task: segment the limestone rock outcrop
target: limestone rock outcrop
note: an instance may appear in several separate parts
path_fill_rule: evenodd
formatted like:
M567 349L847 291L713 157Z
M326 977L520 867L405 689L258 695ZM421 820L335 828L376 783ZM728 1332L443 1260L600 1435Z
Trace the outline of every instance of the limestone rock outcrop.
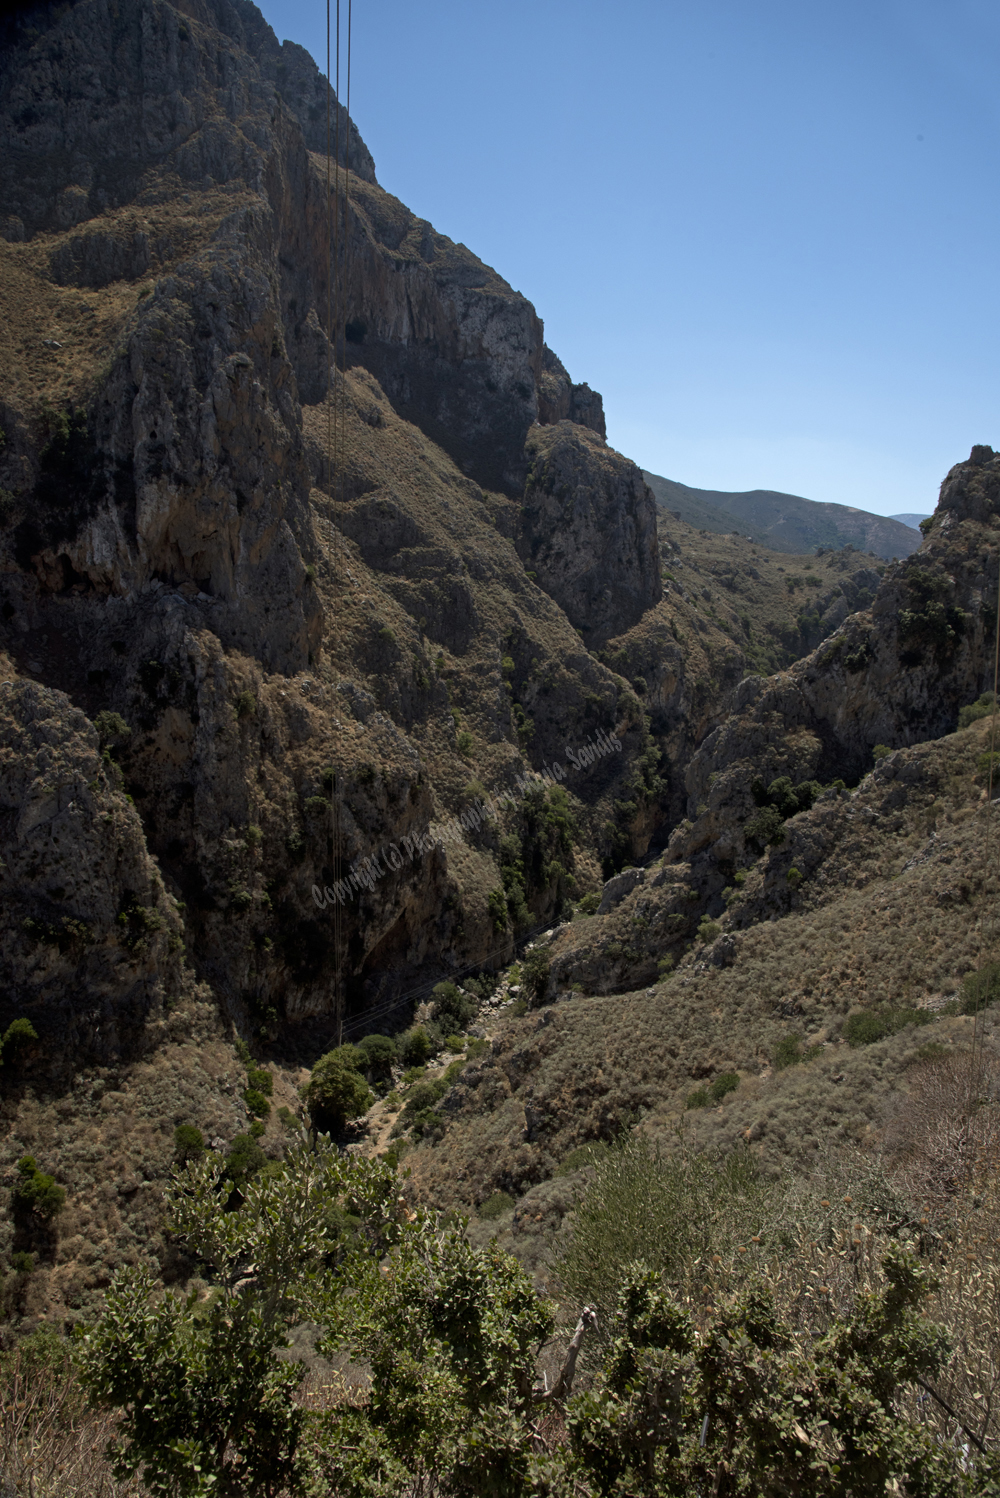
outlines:
M871 608L849 616L813 653L771 679L749 677L737 688L732 715L706 738L687 768L688 817L671 838L669 857L687 861L698 855L727 865L744 856L743 825L754 810L751 780L854 780L871 768L874 745L900 748L953 731L960 708L991 687L1000 559L1000 455L981 445L947 474L930 531L920 551L886 569Z
M627 628L660 599L662 590L654 499L636 466L606 446L596 434L570 421L532 429L526 449L531 464L524 494L524 526L519 548L526 565L592 646Z
M563 597L598 634L627 626L656 593L655 531L636 470L604 446L601 401L547 353L534 307L462 245L446 240L378 185L370 153L306 52L277 41L249 0L84 0L6 17L0 39L0 182L7 219L0 251L14 365L0 368L0 640L21 675L58 689L60 732L72 736L79 713L119 712L133 731L116 753L153 873L182 904L187 960L239 1023L275 1038L286 1019L388 1003L423 973L474 964L513 939L490 917L489 898L502 884L496 827L442 842L432 832L461 814L476 784L508 786L588 733L618 729L625 752L579 773L572 790L593 840L643 737L640 713L625 704L617 678L585 649L559 605ZM538 587L518 559L524 479L542 434L555 434L555 465L567 464L582 502L572 538L582 556ZM415 836L423 848L354 891L337 948L331 914L313 896L390 845ZM529 890L526 909L544 918L557 897L558 879ZM561 517L554 507L532 532L547 556ZM64 991L87 995L68 975L84 950L62 944ZM339 863L330 819L333 784L343 793ZM327 102L340 159L327 192ZM337 404L337 469L330 480L331 405ZM334 276L342 315L335 331L327 322ZM348 369L330 390L333 353Z
M561 361L547 346L543 346L541 374L539 380L539 422L549 426L565 419L595 431L602 438L607 438L602 396L585 384L574 384Z
M0 822L3 856L0 866L4 932L0 950L0 1029L19 1015L30 1019L40 1039L46 1071L63 1060L110 1062L135 1049L144 1026L181 992L181 918L147 849L140 816L123 791L114 763L102 757L96 727L60 693L29 681L0 682Z

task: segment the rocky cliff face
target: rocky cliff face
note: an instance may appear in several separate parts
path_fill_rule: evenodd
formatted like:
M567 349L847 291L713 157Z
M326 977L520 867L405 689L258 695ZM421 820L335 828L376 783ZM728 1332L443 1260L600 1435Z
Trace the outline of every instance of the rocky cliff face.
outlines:
M535 309L465 248L442 237L377 185L370 153L334 99L330 111L340 155L327 196L327 85L302 49L278 43L248 0L81 2L71 7L35 6L5 20L0 57L0 178L6 215L0 296L12 339L0 356L2 636L18 674L57 689L55 716L117 710L133 731L115 750L154 871L182 904L188 957L240 1020L275 1036L284 1017L323 1013L346 988L351 1005L370 1004L427 971L479 961L513 937L489 912L489 895L502 887L500 842L520 828L516 794L503 824L434 839L482 789L510 785L598 728L620 731L625 748L617 763L582 770L572 789L584 839L576 870L592 880L598 831L645 734L622 682L584 650L559 602L603 636L632 622L657 595L658 573L645 493L631 466L605 448L602 403L547 351ZM541 587L524 574L517 547L551 551L541 510L526 544L520 507L526 475L551 430L553 472L568 469L578 497L573 560L551 561ZM337 879L330 793L344 788L342 846L348 866L418 833L427 847L354 892L339 953L329 913L312 895ZM49 894L26 881L12 904L23 920L94 923L74 884ZM116 962L101 979L122 1016L158 1002L154 971ZM33 1005L33 960L19 940L5 1005ZM558 879L528 891L536 916L557 898ZM327 433L337 400L337 468L331 480ZM12 781L8 814L17 822L29 788ZM329 373L334 346L350 372L333 393ZM342 314L336 333L326 324L333 277Z
M113 764L102 758L96 728L64 695L34 683L7 679L0 684L0 821L3 849L2 882L5 933L0 958L0 983L8 1010L13 999L36 1020L35 1029L49 1042L40 1071L58 1071L76 1055L110 1064L137 1047L146 1024L180 996L183 985L180 960L182 921L148 852L140 817L122 790Z
M604 446L602 438L566 419L553 427L536 427L528 439L527 450L531 463L525 490L521 555L542 586L557 601L590 645L600 643L630 626L658 601L662 593L655 502L637 467Z
M733 715L708 737L693 758L686 774L689 818L671 839L671 856L685 860L702 854L709 864L730 864L744 855L744 825L754 808L750 782L788 776L792 782L854 780L870 768L875 744L896 748L939 736L955 728L959 708L991 686L1000 552L1000 459L989 447L975 447L968 462L956 465L945 478L931 531L920 552L889 567L870 608L849 616L821 646L787 671L768 679L749 677L738 687Z

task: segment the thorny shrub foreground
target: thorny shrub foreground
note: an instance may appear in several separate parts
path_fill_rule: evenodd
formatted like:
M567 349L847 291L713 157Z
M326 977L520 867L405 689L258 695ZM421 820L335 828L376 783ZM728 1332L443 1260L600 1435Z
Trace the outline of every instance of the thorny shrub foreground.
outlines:
M914 1388L926 1388L949 1356L948 1335L923 1312L934 1278L909 1247L889 1241L868 1284L810 1328L784 1317L766 1279L718 1280L698 1307L672 1296L658 1272L639 1262L624 1267L609 1350L589 1389L559 1405L534 1381L537 1353L552 1331L555 1308L537 1296L522 1268L494 1244L484 1249L402 1207L394 1174L383 1164L341 1156L322 1139L314 1152L302 1147L235 1196L217 1155L190 1164L178 1174L169 1197L175 1234L212 1277L208 1296L155 1295L149 1276L127 1270L115 1280L101 1321L83 1336L78 1358L82 1382L96 1404L121 1411L116 1460L121 1475L140 1473L148 1492L163 1495L349 1495L353 1498L446 1494L511 1498L649 1494L800 1495L1000 1495L1000 1464L972 1439L948 1442L911 1412ZM305 1321L321 1326L324 1351L348 1346L371 1370L367 1388L330 1410L308 1412L294 1401L302 1369L276 1355L291 1326Z

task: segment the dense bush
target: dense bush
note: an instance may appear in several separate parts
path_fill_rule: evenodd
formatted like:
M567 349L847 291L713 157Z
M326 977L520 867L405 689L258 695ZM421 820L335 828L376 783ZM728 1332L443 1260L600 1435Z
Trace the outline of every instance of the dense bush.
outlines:
M1000 1001L1000 961L990 960L975 972L967 975L962 982L961 1012L965 1014L974 1014L987 1007Z
M266 1096L260 1091L255 1088L250 1087L244 1090L243 1097L248 1111L257 1118L266 1118L270 1111L270 1104Z
M958 716L958 728L961 729L980 719L992 715L994 699L992 691L986 691L976 701L960 708Z
M843 1038L853 1047L868 1045L894 1034L909 1025L925 1025L934 1018L929 1010L909 1007L892 1007L876 1010L860 1011L849 1016L843 1027Z
M734 1242L746 1241L771 1214L776 1187L763 1176L749 1151L739 1151L718 1164L696 1155L665 1156L641 1136L626 1137L595 1167L594 1175L577 1208L571 1242L556 1267L560 1283L578 1304L593 1304L599 1312L601 1342L608 1343L615 1333L614 1308L617 1292L629 1263L642 1258L656 1271L673 1275L693 1260L724 1251Z
M475 999L461 990L453 982L445 981L435 985L431 992L432 1008L432 1018L442 1034L448 1034L465 1029L470 1020L474 1017L478 1007Z
M401 1059L406 1066L411 1067L424 1065L433 1053L433 1047L430 1036L422 1026L416 1026L405 1032L401 1038L399 1048Z
M392 1067L398 1059L398 1047L396 1041L391 1037L379 1034L371 1034L364 1037L358 1044L358 1049L364 1059L365 1070L373 1079L382 1080L389 1078Z
M784 830L782 814L775 807L765 806L752 815L744 825L744 834L751 844L761 849L769 845L777 845L784 841L786 835Z
M343 1046L319 1058L302 1093L314 1127L319 1133L340 1134L348 1121L366 1112L373 1102L372 1094L359 1069L363 1062L363 1054L353 1046Z
M5 1050L9 1056L21 1047L31 1041L38 1041L38 1035L29 1021L22 1017L11 1022L0 1039L0 1065L3 1065L3 1057Z
M273 1095L273 1076L269 1068L259 1067L250 1067L247 1074L247 1084L249 1088L253 1089L269 1098Z
M268 1157L252 1135L248 1134L237 1134L233 1140L223 1162L223 1168L226 1178L232 1181L237 1190L241 1190L267 1163Z
M738 1089L740 1082L739 1074L733 1072L725 1072L714 1079L709 1090L712 1098L715 1102L719 1102L731 1092Z
M181 1164L185 1163L191 1159L195 1159L204 1152L205 1145L204 1138L201 1130L190 1124L179 1124L174 1131L175 1156Z
M498 1191L493 1193L479 1206L477 1214L480 1219L486 1221L494 1221L506 1214L513 1211L515 1205L514 1198L504 1191Z
M521 984L523 993L530 1007L536 1007L545 1003L550 973L550 962L546 948L536 946L531 949L521 961Z
M65 1203L66 1191L56 1183L53 1176L43 1173L32 1156L26 1154L18 1161L16 1178L11 1193L11 1205L13 1213L22 1219L34 1219L47 1223L61 1211Z
M97 730L102 747L114 747L119 746L131 737L132 730L125 720L116 712L105 710L97 714L94 720L94 725Z

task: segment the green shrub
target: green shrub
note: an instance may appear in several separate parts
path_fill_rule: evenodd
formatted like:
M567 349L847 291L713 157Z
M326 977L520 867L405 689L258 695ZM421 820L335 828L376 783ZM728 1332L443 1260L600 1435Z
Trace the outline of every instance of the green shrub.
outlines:
M703 1088L699 1088L688 1095L685 1104L686 1109L691 1110L696 1110L708 1106L710 1099L708 1091Z
M734 1072L726 1072L717 1077L712 1083L709 1090L712 1098L715 1102L719 1102L729 1093L739 1088L740 1080L739 1075Z
M514 1198L502 1190L498 1190L485 1200L477 1210L477 1214L480 1219L486 1221L494 1221L513 1210L515 1205Z
M672 970L674 966L674 959L668 955L658 959L657 965L658 975L661 980L666 978Z
M16 1251L11 1254L11 1267L14 1272L25 1275L33 1273L34 1268L34 1256L31 1252L23 1251Z
M782 815L778 809L772 806L764 806L744 823L744 834L751 844L761 849L769 845L776 846L785 840L785 834Z
M962 984L962 994L960 1002L960 1012L964 1014L974 1014L1000 1000L1000 961L992 960L986 963L977 971L966 976Z
M433 1046L427 1031L421 1026L416 1026L405 1032L400 1041L400 1054L403 1062L407 1067L421 1066L425 1064L433 1052Z
M435 985L431 992L432 1008L432 1019L444 1033L453 1033L464 1029L477 1011L478 1006L475 999L461 990L452 982L446 981Z
M777 1071L799 1063L803 1060L804 1055L801 1040L797 1035L789 1033L780 1040L775 1047L772 1056L773 1067Z
M706 915L702 918L697 929L697 937L704 944L710 944L721 934L722 928L718 922L714 921Z
M66 1191L56 1183L54 1177L43 1173L32 1156L26 1154L18 1162L17 1169L18 1175L11 1193L11 1204L14 1214L23 1217L33 1217L45 1222L50 1221L65 1205Z
M353 1046L339 1048L321 1057L314 1067L303 1094L314 1127L319 1133L339 1134L348 1121L365 1113L372 1104L373 1096L358 1068L361 1063L360 1054ZM353 1064L350 1056L348 1052L355 1053Z
M238 1134L233 1140L223 1163L223 1167L226 1177L231 1180L236 1188L240 1189L267 1164L267 1156L258 1144L255 1138L248 1134Z
M264 1118L270 1114L270 1104L266 1096L256 1088L248 1087L243 1094L244 1101L248 1109L255 1117Z
M357 1048L363 1057L365 1071L375 1079L384 1079L390 1077L392 1067L398 1059L398 1049L395 1039L381 1034L371 1034L364 1037L358 1044Z
M174 1135L175 1152L178 1162L182 1164L201 1155L204 1151L205 1146L202 1131L192 1124L180 1124L175 1128Z
M234 705L234 711L238 720L243 721L255 715L257 707L257 701L255 695L249 690L245 690L237 696Z
M614 1310L617 1290L630 1263L642 1259L656 1272L672 1275L699 1257L704 1264L712 1252L724 1254L730 1246L747 1241L771 1216L779 1185L768 1180L749 1151L742 1148L720 1162L688 1153L666 1156L643 1135L624 1135L597 1165L586 1191L574 1214L570 1243L555 1267L561 1289L577 1304L591 1304L597 1309L599 1320L597 1340L607 1347L618 1334Z
M15 1050L22 1044L32 1041L37 1041L39 1037L30 1022L25 1018L21 1017L11 1022L0 1040L0 1065L2 1065L3 1053L5 1049Z
M261 1093L266 1097L271 1097L273 1093L273 1076L270 1070L266 1068L255 1068L248 1069L247 1080L248 1087Z
M458 733L456 740L456 747L459 753L464 757L469 757L473 750L475 742L472 733L464 729Z
M958 716L958 729L969 727L971 723L988 716L992 713L994 699L992 691L987 691L974 702L960 708Z
M131 729L124 719L116 712L105 710L98 713L94 720L94 725L97 730L102 747L112 747L119 746L126 740L131 737Z
M521 981L523 993L530 1007L538 1007L545 1002L550 974L550 961L547 951L540 947L534 947L523 957L521 965Z
M986 777L992 776L995 784L997 777L997 772L1000 767L1000 751L987 751L978 756L976 763L977 770L980 775Z
M260 827L253 824L247 826L244 839L247 847L251 849L260 846L263 839L263 835Z
M495 888L489 892L487 899L488 910L495 933L499 934L507 928L508 922L508 900L505 891L501 888Z
M601 895L597 892L592 891L583 896L579 902L578 907L579 912L586 916L592 915L596 913L601 903Z
M803 882L804 876L800 870L796 867L792 865L786 873L786 880L789 886L794 890Z
M861 1011L849 1016L843 1028L843 1038L854 1048L874 1043L898 1032L909 1025L922 1025L930 1022L934 1016L927 1010L904 1006L886 1009Z
M889 756L893 751L889 746L880 743L875 745L872 750L873 760L877 763Z
M457 1034L453 1034L445 1037L444 1044L446 1049L454 1054L459 1054L463 1052L465 1048L465 1042L462 1036Z
M447 1083L440 1078L433 1081L421 1082L413 1086L408 1094L403 1114L410 1115L420 1113L433 1107L444 1095L447 1090Z

